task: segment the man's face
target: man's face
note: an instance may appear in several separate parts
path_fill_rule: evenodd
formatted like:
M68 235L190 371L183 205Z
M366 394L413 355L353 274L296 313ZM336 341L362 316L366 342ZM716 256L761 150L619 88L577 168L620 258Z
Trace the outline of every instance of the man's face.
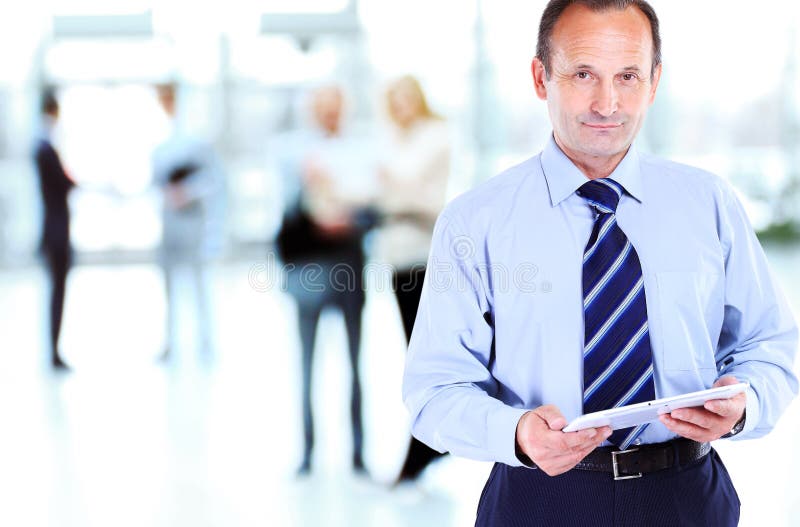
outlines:
M339 130L343 107L343 96L339 89L335 87L325 87L317 90L314 95L313 102L313 111L315 119L321 128L326 132L330 134L335 135Z
M547 101L556 141L566 155L579 164L605 162L616 165L623 157L641 127L649 105L653 102L661 71L660 66L654 71L651 81L652 53L652 37L649 21L643 13L633 6L623 11L613 9L601 12L595 12L583 6L573 5L565 10L554 29L551 40L551 70L549 80L545 75L543 64L536 58L532 66L537 95Z

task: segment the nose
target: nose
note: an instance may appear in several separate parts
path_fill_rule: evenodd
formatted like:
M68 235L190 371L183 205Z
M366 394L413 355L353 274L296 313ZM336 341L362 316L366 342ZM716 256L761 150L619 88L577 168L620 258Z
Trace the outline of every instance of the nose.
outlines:
M615 86L613 80L608 80L598 84L594 96L594 100L591 107L591 110L603 117L611 117L618 109L618 94Z

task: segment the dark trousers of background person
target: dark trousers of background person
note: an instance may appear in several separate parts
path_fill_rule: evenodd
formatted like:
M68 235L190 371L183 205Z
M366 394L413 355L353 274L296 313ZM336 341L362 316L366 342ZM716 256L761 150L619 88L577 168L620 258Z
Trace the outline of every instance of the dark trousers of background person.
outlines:
M45 221L43 243L43 248L50 288L49 317L49 341L52 365L59 367L63 365L58 346L62 323L67 279L68 274L71 264L71 253L68 223L70 218L48 217Z
M415 321L420 300L425 273L425 268L421 265L408 270L395 272L393 276L393 286L399 307L407 342L409 342ZM412 436L406 457L398 477L398 482L415 480L432 461L444 454L432 449Z
M364 470L363 455L363 432L361 402L361 386L359 372L359 363L362 315L365 299L362 278L364 261L360 249L333 256L328 255L309 264L295 264L296 268L288 272L289 291L297 302L299 331L301 343L302 389L302 400L304 435L304 450L300 473L307 473L311 467L311 457L315 440L312 405L312 368L317 329L321 313L325 307L335 307L341 310L346 328L351 369L351 424L353 440L353 468L359 472ZM304 272L312 267L323 272Z
M727 471L714 449L710 453L694 463L647 474L640 478L615 481L610 473L575 469L558 476L550 477L541 470L524 467L512 467L498 463L494 465L478 504L476 527L582 526L605 527L660 527L732 527L738 524L740 512L740 502Z

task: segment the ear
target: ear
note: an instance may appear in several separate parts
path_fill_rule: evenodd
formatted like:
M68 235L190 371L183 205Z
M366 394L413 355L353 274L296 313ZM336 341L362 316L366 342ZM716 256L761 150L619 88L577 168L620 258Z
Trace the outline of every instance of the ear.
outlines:
M660 64L654 69L652 79L650 93L649 104L652 105L654 101L656 96L656 92L658 87L662 72L662 65Z
M544 65L540 59L535 57L532 62L531 69L535 91L538 97L543 100L547 100L547 90L545 85L546 75Z

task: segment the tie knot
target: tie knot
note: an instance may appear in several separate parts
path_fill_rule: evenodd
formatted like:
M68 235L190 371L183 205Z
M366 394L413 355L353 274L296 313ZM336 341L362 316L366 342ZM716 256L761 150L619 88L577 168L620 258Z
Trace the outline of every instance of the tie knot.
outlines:
M601 178L587 182L580 187L577 192L580 196L587 200L599 213L615 213L618 204L623 191L622 185L609 178Z

